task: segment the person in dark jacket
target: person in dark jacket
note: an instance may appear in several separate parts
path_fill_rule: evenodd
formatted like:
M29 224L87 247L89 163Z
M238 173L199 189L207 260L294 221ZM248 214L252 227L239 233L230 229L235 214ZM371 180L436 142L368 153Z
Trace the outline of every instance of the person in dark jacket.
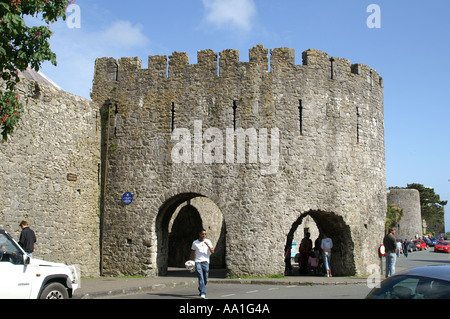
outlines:
M388 234L384 237L383 242L386 252L385 259L386 257L386 278L387 278L391 276L395 273L395 268L397 249L396 240L395 238L396 228L392 227L389 230Z
M29 229L28 222L24 220L19 224L19 225L22 229L19 240L19 244L25 251L28 255L32 256L32 254L34 250L34 244L36 241L36 237L34 232L30 227Z
M304 275L308 274L308 270L307 268L309 255L312 249L312 242L310 238L310 233L306 231L305 237L302 239L300 247L299 269L299 275Z

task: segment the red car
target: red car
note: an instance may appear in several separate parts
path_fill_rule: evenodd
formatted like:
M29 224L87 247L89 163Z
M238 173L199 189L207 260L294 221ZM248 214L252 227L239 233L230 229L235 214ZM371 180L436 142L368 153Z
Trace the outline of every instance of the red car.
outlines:
M434 252L443 252L450 253L450 243L445 241L438 241L434 248Z
M414 245L417 247L417 250L426 250L427 248L427 246L424 240L413 240Z

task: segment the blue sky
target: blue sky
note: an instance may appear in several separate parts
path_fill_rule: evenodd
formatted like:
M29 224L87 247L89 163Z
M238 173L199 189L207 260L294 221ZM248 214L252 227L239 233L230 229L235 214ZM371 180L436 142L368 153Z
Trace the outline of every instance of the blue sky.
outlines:
M157 1L77 0L81 21L81 28L69 28L67 22L61 21L51 27L55 33L51 41L52 49L58 56L58 67L45 63L41 71L67 91L88 98L93 76L95 58L139 56L145 68L148 55L171 55L173 51L187 52L191 63L196 63L198 50L211 49L217 52L230 48L240 50L240 61L248 61L248 50L259 43L268 48L287 47L295 49L297 65L302 63L301 53L310 48L320 49L332 56L350 59L354 63L364 63L377 70L384 80L386 157L387 186L405 186L410 183L418 183L434 188L443 200L450 200L450 109L448 92L450 92L450 0L419 1L415 0L325 0L315 1L293 0L175 0ZM369 28L366 21L373 12L366 12L370 4L376 4L380 8L381 28ZM446 230L450 231L450 203L446 208ZM74 10L68 16L77 17Z

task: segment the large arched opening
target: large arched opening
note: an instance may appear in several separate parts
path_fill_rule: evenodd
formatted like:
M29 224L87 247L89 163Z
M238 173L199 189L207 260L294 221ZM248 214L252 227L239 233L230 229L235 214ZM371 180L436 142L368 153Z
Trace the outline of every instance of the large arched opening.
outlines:
M354 275L356 274L356 270L354 256L354 245L351 234L350 227L347 225L342 217L334 213L314 210L311 210L301 215L292 225L289 234L294 234L307 216L311 217L317 227L319 234L325 234L333 240L333 246L331 258L331 269L333 275L343 276ZM312 236L313 248L317 236ZM300 244L300 237L297 244L297 251Z
M156 223L157 247L157 275L162 276L168 275L172 267L178 268L183 267L190 254L191 243L198 238L198 233L203 227L207 232L207 236L213 243L216 252L210 258L211 268L225 268L225 224L223 216L220 210L214 202L208 198L198 193L183 193L172 197L168 200L160 207Z

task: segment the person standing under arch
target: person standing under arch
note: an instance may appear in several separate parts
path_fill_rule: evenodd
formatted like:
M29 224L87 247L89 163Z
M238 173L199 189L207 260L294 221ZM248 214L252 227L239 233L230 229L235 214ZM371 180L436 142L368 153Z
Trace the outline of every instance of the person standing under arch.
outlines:
M285 276L292 275L293 275L293 268L291 262L291 252L293 239L293 235L292 233L288 233L286 243L284 251L285 255Z
M321 241L321 246L323 259L324 265L326 272L326 276L328 277L332 277L331 272L330 264L331 254L331 250L333 247L333 242L331 238L330 238L325 234L323 234L323 237Z
M308 274L308 267L307 269L309 255L312 249L312 242L310 238L310 233L306 231L305 237L302 239L300 247L299 269L299 275L304 275Z

